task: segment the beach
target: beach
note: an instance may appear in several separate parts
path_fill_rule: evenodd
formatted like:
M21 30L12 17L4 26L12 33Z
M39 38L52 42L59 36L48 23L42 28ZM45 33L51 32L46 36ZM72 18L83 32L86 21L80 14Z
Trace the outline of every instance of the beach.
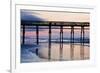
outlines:
M71 44L63 44L62 58L60 58L60 47L58 43L52 43L51 48L51 59L49 59L48 52L48 43L41 43L40 46L41 46L38 50L38 56L36 53L36 51L35 51L37 47L32 47L31 45L31 48L27 45L29 48L25 49L27 48L25 46L23 51L22 49L21 56L21 61L24 62L29 62L27 63L32 62L39 62L54 61L60 61L60 60L64 61L68 61L71 60L69 61L78 60L83 60L81 57L80 53L82 48L83 50L84 48L84 60L85 60L89 59L90 51L89 53L90 49L88 45L81 46L80 44L74 44L74 45L73 51L74 50L73 54L74 52L73 59L71 59L71 52L72 54L71 50L71 46L70 48Z

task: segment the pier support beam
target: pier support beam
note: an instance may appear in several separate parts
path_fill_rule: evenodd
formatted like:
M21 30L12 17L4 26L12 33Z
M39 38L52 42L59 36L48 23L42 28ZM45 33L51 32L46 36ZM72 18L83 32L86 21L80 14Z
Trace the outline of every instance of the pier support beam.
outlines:
M25 25L23 25L23 37L22 44L25 44Z
M70 55L72 61L74 58L74 26L71 26L71 30L70 43Z
M39 27L38 29L39 26L37 24L36 29L36 44L39 45ZM36 53L38 56L38 48L36 48Z
M60 26L60 60L62 60L63 54L63 26Z
M51 57L51 23L49 23L49 39L48 48L49 46L48 53L48 58L50 61Z
M84 26L81 26L81 34L80 41L81 43L80 54L81 59L84 59L84 35L85 37L84 32L85 34L84 30Z

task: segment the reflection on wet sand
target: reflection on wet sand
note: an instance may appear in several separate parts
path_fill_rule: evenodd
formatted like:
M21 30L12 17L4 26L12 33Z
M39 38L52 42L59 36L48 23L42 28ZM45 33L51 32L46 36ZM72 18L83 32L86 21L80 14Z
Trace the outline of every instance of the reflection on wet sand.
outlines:
M89 46L85 45L83 46L79 44L74 44L73 47L73 59L72 59L71 54L72 53L71 48L71 44L63 44L62 55L62 57L60 57L60 48L59 44L53 43L52 42L51 49L51 59L49 60L53 61L57 60L81 60L82 58L81 53L81 49L84 48L84 59L89 59ZM44 43L46 44L40 44L43 46L43 45L46 47L43 47L40 49L39 50L39 55L37 55L41 58L48 59L48 49L47 45L49 44Z

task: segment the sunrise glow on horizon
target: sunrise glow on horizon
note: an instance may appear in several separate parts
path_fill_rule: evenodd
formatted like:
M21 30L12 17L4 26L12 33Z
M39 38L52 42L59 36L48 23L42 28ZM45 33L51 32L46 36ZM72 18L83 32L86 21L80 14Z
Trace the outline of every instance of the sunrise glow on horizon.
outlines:
M40 21L38 20L43 21L60 21L73 22L90 22L90 14L88 13L80 13L66 12L59 12L45 11L39 11L25 10L21 10L21 20L32 20L37 21L35 20Z

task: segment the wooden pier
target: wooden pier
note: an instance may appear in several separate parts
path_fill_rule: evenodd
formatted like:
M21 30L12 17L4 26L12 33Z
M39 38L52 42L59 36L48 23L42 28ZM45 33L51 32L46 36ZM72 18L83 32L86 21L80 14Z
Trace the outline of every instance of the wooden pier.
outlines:
M84 46L84 41L85 31L83 30L88 29L84 27L89 27L90 26L89 22L66 22L52 21L34 21L36 22L32 21L21 21L21 27L23 30L22 44L25 44L25 27L28 26L36 26L36 44L39 45L39 26L47 26L49 30L49 33L48 31L49 35L48 39L49 37L48 42L49 40L48 45L48 58L50 61L51 57L51 45L52 41L51 43L52 29L53 29L52 26L58 26L61 28L56 28L54 29L59 29L60 31L60 35L59 33L60 39L60 60L62 60L63 48L63 29L70 29L71 30L70 35L70 44L71 42L70 49L71 50L70 53L71 51L70 56L73 61L74 55L74 36L75 32L74 34L74 29L79 29L77 28L73 28L76 27L80 27L81 29L80 37L80 41L83 41L79 44L81 44L81 46ZM84 59L84 48L85 47L81 47L80 54L81 58ZM38 47L37 50L36 54L38 55ZM65 27L71 27L69 28L63 28Z

